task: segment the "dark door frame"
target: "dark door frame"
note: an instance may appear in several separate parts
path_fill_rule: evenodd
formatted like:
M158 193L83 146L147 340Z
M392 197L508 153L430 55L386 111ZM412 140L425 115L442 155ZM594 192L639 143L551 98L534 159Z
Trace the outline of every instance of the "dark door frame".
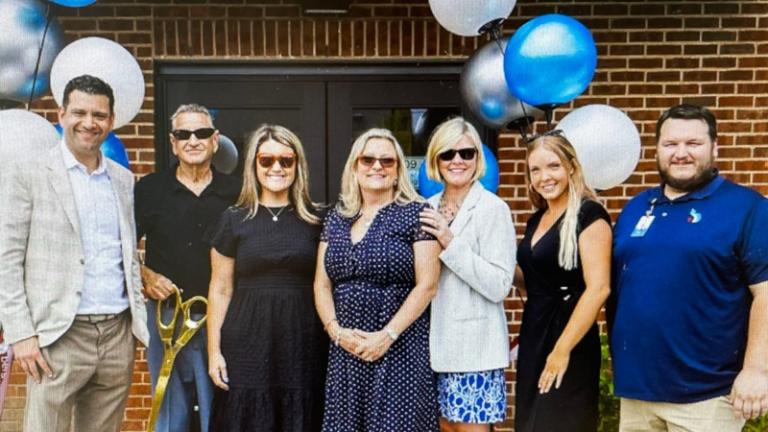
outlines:
M394 80L445 80L458 82L463 66L463 61L428 61L424 62L402 61L363 61L327 62L292 61L266 61L234 62L170 61L156 60L155 64L154 83L155 113L155 162L157 168L167 167L169 163L168 152L168 119L170 114L162 103L156 103L165 96L166 80L204 76L209 77L215 76L224 79L231 77L240 80L244 78L257 81L291 80L346 81L375 81L383 79ZM482 127L480 121L471 121L477 126L484 143L496 151L498 134L496 130ZM462 111L468 119L475 120L466 108L462 105Z

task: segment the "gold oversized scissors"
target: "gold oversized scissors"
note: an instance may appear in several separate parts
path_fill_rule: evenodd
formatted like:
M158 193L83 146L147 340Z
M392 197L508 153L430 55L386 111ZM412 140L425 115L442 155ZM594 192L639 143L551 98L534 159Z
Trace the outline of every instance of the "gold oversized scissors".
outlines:
M166 300L158 300L157 305L157 314L156 319L159 336L163 343L164 353L161 369L155 389L147 430L149 432L154 432L156 420L163 402L165 392L173 367L174 361L178 353L204 324L207 318L207 298L200 296L196 296L182 302L179 289L174 285L173 299L175 300L174 311L170 322L164 323L162 317L162 303ZM206 308L206 313L198 320L193 320L190 315L190 311L195 303L203 303ZM183 313L183 321L179 329L178 337L174 340L177 327L176 322L180 312Z

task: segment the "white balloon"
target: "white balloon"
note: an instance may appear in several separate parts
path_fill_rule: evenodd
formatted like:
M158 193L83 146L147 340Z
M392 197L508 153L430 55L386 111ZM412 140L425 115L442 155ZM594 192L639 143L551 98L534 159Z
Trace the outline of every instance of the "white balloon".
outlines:
M51 87L54 98L58 104L62 105L64 88L71 79L85 74L97 77L106 82L112 87L115 99L115 129L120 127L130 122L140 110L144 98L145 86L144 78L140 66L132 54L119 44L107 39L96 37L89 37L75 41L64 48L55 59L51 72Z
M590 187L599 190L607 190L624 182L634 171L640 158L641 144L639 133L634 123L623 111L607 105L595 104L578 108L566 115L557 126L574 147L584 172L585 180Z
M14 68L2 68L0 71L0 95L13 93L25 83L27 79L27 75L20 69Z
M429 0L429 4L433 14L439 23L450 32L462 36L478 36L482 27L491 22L507 19L516 4L516 0Z
M225 135L221 134L219 136L219 146L217 152L213 155L212 163L217 170L226 174L231 174L236 169L238 162L238 151L233 141Z
M18 109L0 110L0 164L26 159L42 157L47 150L60 143L61 137L52 124L42 116L26 110Z

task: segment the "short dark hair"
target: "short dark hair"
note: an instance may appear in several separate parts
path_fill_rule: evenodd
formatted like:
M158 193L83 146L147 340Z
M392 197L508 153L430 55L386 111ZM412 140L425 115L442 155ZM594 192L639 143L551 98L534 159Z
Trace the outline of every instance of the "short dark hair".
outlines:
M661 128L664 122L669 119L702 120L707 124L709 136L713 142L717 139L717 126L716 119L712 112L705 107L689 104L680 104L670 108L663 113L657 121L655 135L656 141L658 144Z
M76 90L92 95L99 95L106 96L109 101L110 114L114 112L114 96L113 91L109 84L98 78L90 75L81 75L69 81L65 87L63 97L63 107L66 108L69 102L69 97L72 92Z

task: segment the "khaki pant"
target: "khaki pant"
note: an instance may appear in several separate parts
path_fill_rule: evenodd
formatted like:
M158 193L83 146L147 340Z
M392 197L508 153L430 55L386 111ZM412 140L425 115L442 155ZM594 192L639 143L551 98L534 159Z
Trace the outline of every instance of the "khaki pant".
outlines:
M650 432L654 431L667 432L740 432L745 423L744 419L736 417L732 410L731 405L724 396L694 403L682 404L659 402L650 402L624 398L621 399L620 425L620 432Z
M39 385L31 379L27 378L27 397L24 421L24 432L66 432L72 430L79 432L119 432L132 379L135 343L131 330L131 314L126 312L113 319L97 322L75 321L62 337L51 345L42 349L42 353L54 373L52 378L44 377Z

